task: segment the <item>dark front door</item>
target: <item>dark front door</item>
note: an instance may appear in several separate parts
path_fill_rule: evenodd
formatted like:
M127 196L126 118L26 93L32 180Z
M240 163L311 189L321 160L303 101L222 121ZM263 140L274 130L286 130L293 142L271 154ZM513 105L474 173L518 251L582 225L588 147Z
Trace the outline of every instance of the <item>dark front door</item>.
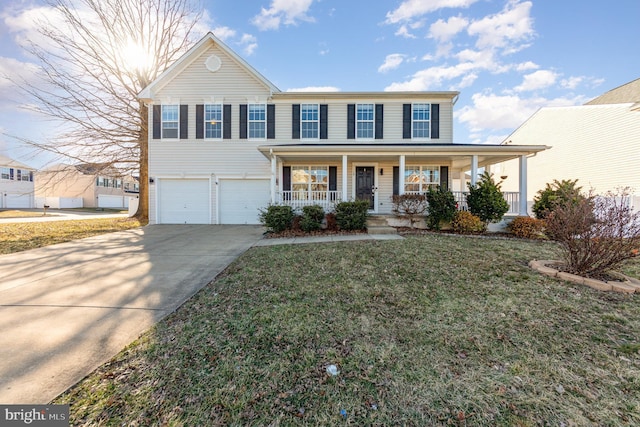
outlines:
M361 200L369 200L370 204L369 208L372 210L374 209L374 180L375 176L374 171L374 167L370 167L356 167L356 199Z

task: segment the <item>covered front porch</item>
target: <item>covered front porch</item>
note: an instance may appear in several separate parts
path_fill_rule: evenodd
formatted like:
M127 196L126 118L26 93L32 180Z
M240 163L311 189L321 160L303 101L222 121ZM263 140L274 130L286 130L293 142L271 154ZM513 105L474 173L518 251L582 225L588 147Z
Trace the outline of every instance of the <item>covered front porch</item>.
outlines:
M289 205L295 208L300 208L306 205L320 205L329 212L337 202L359 199L370 200L370 213L379 214L390 214L392 210L392 197L396 194L424 194L430 186L439 185L452 191L461 210L466 209L467 183L476 184L480 169L512 159L519 159L519 191L503 193L510 207L508 215L527 215L527 158L549 147L542 146L484 145L386 144L352 145L330 144L317 145L300 144L259 146L259 149L271 163L271 203Z

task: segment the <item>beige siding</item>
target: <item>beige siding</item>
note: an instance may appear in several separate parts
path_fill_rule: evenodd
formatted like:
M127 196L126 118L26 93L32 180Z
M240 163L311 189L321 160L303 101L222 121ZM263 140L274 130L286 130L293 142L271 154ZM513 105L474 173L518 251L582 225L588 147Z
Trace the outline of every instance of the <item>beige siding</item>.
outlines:
M605 105L551 108L543 108L526 122L508 138L514 144L545 144L553 147L528 159L528 199L532 201L537 192L555 179L578 179L578 183L585 191L593 187L598 194L619 187L632 187L636 193L640 192L640 175L637 170L640 162L640 112L630 111L630 104ZM492 168L495 174L509 176L503 185L505 191L517 191L519 165L517 160Z

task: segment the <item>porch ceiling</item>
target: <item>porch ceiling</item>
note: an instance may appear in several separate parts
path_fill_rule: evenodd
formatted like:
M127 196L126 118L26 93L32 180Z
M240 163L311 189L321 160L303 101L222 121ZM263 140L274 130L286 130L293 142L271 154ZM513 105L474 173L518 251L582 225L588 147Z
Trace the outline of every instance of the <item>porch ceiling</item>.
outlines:
M478 166L482 167L514 159L524 155L532 155L550 148L549 146L539 145L502 145L454 144L334 144L293 144L289 145L269 145L259 146L258 150L269 159L274 155L286 162L310 161L339 162L343 155L347 155L350 161L397 161L400 155L404 155L408 163L423 160L433 161L435 157L451 164L454 169L467 170L471 169L471 159L473 155L478 155Z

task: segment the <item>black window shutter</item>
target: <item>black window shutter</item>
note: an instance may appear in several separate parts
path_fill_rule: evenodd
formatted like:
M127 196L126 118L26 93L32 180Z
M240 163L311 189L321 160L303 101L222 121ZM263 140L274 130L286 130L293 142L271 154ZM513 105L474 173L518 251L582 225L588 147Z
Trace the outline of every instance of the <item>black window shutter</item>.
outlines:
M393 169L393 195L399 195L399 166L394 166Z
M238 107L240 108L239 131L239 138L242 139L247 139L247 129L248 113L248 109L247 104L242 104Z
M335 166L329 166L329 185L328 187L329 191L337 191L337 167Z
M223 138L226 139L231 139L231 105L227 104L226 103L223 107Z
M155 139L161 139L161 105L154 104L153 107L153 115L152 119L153 123L153 127L152 138Z
M12 168L10 168L10 180L13 180L14 178L14 169Z
M412 139L411 131L412 117L411 118L412 112L412 108L411 104L403 104L403 139Z
M283 166L283 191L291 191L291 167L289 166Z
M204 137L204 105L202 104L197 104L196 107L196 139L203 139Z
M383 139L383 112L384 108L383 104L376 104L375 107L375 139Z
M267 139L275 139L275 111L276 107L275 104L267 104L267 131L266 136L267 134Z
M179 119L180 121L180 139L187 139L188 137L188 105L180 105Z
M300 131L301 123L300 108L301 108L300 104L292 104L292 139L300 139Z
M440 169L440 185L441 189L445 190L449 190L448 189L449 171L448 166L441 166Z
M326 104L321 104L320 107L320 139L328 139L328 105Z
M355 104L348 104L347 107L347 139L355 139Z
M34 177L33 171L30 171L29 174L29 181L32 182L33 182L33 175Z
M434 139L439 139L439 104L431 104L431 138Z

